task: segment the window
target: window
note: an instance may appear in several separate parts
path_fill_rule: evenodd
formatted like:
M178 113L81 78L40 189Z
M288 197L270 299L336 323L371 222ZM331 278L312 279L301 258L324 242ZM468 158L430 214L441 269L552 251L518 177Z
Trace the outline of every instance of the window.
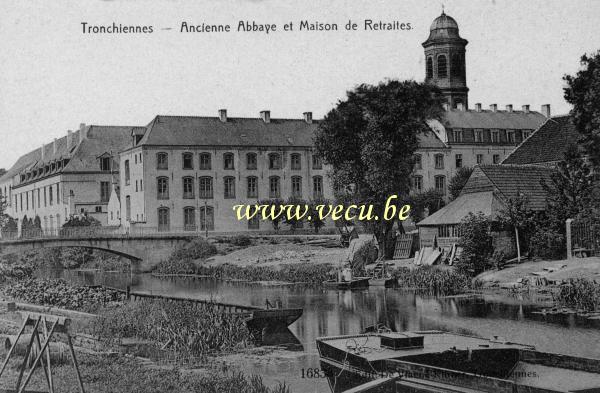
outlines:
M44 187L44 207L48 206L47 205L47 196L46 187Z
M315 154L313 154L312 157L312 165L313 169L322 169L322 162L321 157Z
M432 57L428 57L426 63L426 77L429 78L433 78L433 59Z
M192 199L195 197L194 194L194 179L191 177L184 177L183 180L183 198L186 199Z
M138 154L134 155L134 163L137 164L138 162L138 155L136 155Z
M445 55L439 55L437 59L437 72L438 78L446 78L447 76L447 59Z
M23 194L21 193L19 194L20 204L20 211L23 211Z
M59 185L57 182L56 187L56 198L57 204L60 204L61 202L60 194L59 189ZM33 198L33 195L32 196Z
M508 130L507 133L507 137L508 143L515 143L515 131L513 130Z
M125 184L128 185L130 184L130 169L129 160L125 160L125 180Z
M40 199L41 194L40 193L41 191L38 187L37 191L38 207L39 208L41 208L41 197Z
M199 169L202 170L210 170L211 168L211 157L210 153L201 153L199 157Z
M126 221L128 221L128 223L131 219L131 201L130 196L126 196Z
M491 133L491 141L494 143L498 143L499 141L499 130L492 130Z
M204 199L212 199L213 197L213 186L212 177L200 177L199 180L199 198Z
M256 215L251 218L251 219L248 220L248 229L251 230L256 230L260 229L260 220L258 215Z
M523 130L522 132L523 140L527 139L531 134L531 131L529 130Z
M214 211L212 207L208 206L204 207L205 206L199 208L200 214L200 229L204 231L205 230L214 230Z
M438 237L459 237L461 236L458 225L442 225L438 227Z
M53 187L51 186L49 186L49 205L52 206L53 204Z
M103 202L108 202L110 197L110 183L106 181L101 181L100 184L100 201Z
M233 153L224 153L223 157L224 167L225 170L233 170L234 168L234 157Z
M184 170L189 170L193 169L193 154L191 153L183 153L182 156L182 166Z
M419 154L415 154L414 159L415 163L414 165L414 169L418 170L422 169L422 156Z
M246 166L248 170L256 170L257 168L257 157L256 153L247 153L246 156L247 165Z
M483 143L483 130L477 129L479 130L475 130L474 133L475 142L478 143Z
M234 199L235 197L235 178L230 176L224 178L224 198L229 199Z
M164 152L161 152L157 153L157 169L162 170L167 170L168 168L168 154Z
M194 231L196 230L195 209L194 207L184 207L183 211L184 225L184 230L187 231Z
M142 191L143 191L143 181L141 178L139 182L140 185L139 188L140 186L139 190Z
M301 155L297 153L293 153L292 155L291 153L291 169L294 170L301 170Z
M95 212L98 213L102 213L102 206L95 206ZM57 220L58 222L58 219Z
M462 75L462 58L460 54L456 53L452 55L451 72L452 76L457 77L461 77Z
M138 180L136 180L135 183L135 191L138 192L139 190L138 184Z
M157 199L169 199L169 193L168 178L166 177L160 177L158 178L157 179Z
M317 199L321 199L323 196L323 177L321 176L314 176L313 179L313 198L317 200Z
M435 190L439 193L443 195L445 195L445 176L435 176Z
M435 162L435 169L443 169L444 167L444 156L441 154L437 154L434 156Z
M301 198L302 196L302 177L298 176L292 176L291 178L292 196L294 197Z
M477 154L476 157L476 163L478 164L482 164L483 162L483 154Z
M500 160L500 155L498 154L494 154L493 157L493 164L498 164Z
M160 207L162 208L158 208L157 212L158 218L158 231L161 232L165 232L170 230L170 218L169 209L165 207Z
M413 179L413 190L418 192L422 192L423 180L422 176L413 176L412 181Z
M111 169L111 157L102 157L100 160L100 167L101 171L110 171Z
M257 189L258 178L254 176L249 176L251 177L247 177L247 197L250 198L258 198L258 187Z
M454 142L458 142L459 143L463 142L463 130L461 129L455 129L454 131L453 129L453 134Z
M280 196L280 181L279 177L275 176L273 176L269 178L269 198L279 198Z
M455 162L456 168L461 168L463 165L462 154L456 154L455 157Z
M269 165L269 169L274 170L281 169L282 164L281 161L281 155L277 153L272 153L268 155Z

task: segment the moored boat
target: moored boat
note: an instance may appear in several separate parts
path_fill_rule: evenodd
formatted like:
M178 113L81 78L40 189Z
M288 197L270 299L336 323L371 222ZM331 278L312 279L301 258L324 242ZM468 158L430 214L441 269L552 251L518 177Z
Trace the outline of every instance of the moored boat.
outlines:
M323 282L323 285L328 288L343 289L360 289L369 287L369 283L370 277L357 277L349 280L328 280Z
M533 346L509 342L498 337L487 339L439 331L422 331L398 333L392 332L318 338L317 346L321 359L321 366L327 375L333 391L337 393L351 388L358 392L374 391L368 386L378 385L378 392L536 392L600 392L600 360L535 351Z

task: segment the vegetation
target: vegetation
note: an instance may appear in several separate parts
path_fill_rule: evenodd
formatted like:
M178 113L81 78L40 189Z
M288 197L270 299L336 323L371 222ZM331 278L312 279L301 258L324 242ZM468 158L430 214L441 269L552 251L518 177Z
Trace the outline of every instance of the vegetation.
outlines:
M134 337L153 341L158 347L168 343L167 347L182 355L197 356L215 352L225 351L246 346L250 340L250 333L246 327L243 316L221 312L214 307L198 307L196 303L170 302L163 300L131 302L115 310L111 310L103 314L94 326L94 334L109 342L125 338Z
M599 284L592 280L581 278L570 280L567 284L561 285L558 292L554 295L554 299L559 305L573 308L579 310L588 311L595 311L600 310L600 284Z
M417 223L426 217L426 215L430 215L434 213L445 205L444 196L439 192L433 189L418 193L411 194L406 202L411 206L410 215L413 222Z
M450 200L453 200L457 198L467 182L473 171L473 168L469 167L462 167L457 170L455 175L451 178L448 184L448 189Z
M18 255L8 255L0 257L0 283L9 280L16 280L23 279L31 277L35 269L35 265L27 259L21 259L16 256Z
M12 283L4 288L4 293L6 296L34 304L59 307L87 312L95 312L101 307L112 302L122 301L124 296L122 293L104 288L93 288L85 286L76 286L68 284L65 280L27 279Z
M456 263L458 270L465 274L476 275L490 267L490 258L493 253L492 238L490 234L490 223L483 213L479 212L475 214L470 212L461 222L459 229L461 236L457 246L462 247L462 252L460 257Z
M197 238L177 247L168 259L160 262L155 268L155 272L162 274L192 274L197 273L197 267L193 260L203 260L217 254L217 249L215 245L203 238ZM242 243L246 241L240 238L235 242Z
M241 267L227 264L213 267L201 266L198 267L197 273L221 279L255 281L281 281L299 283L319 284L328 279L333 266L329 264L321 264L302 263L298 264L287 264L276 267L268 266L261 266Z
M401 288L410 289L418 289L436 295L451 295L461 293L471 288L471 279L467 276L449 269L443 270L434 266L425 266L414 269L402 268L395 272L395 278L399 280L399 284Z
M442 98L438 89L430 85L409 81L390 80L374 85L363 84L348 92L346 100L338 102L335 108L330 111L319 125L315 139L316 152L332 167L332 178L334 189L339 190L336 194L345 194L357 205L373 205L373 214L382 217L386 202L391 195L401 196L408 195L410 187L410 178L414 165L414 154L418 147L418 134L430 132L425 120L440 119L442 112ZM378 220L364 221L374 232L377 239L381 257L388 250L393 248L387 246L393 239L390 235L396 220ZM402 202L397 199L397 209L401 208Z
M222 368L215 368L209 371L188 372L175 368L147 368L125 356L100 356L78 353L77 355L83 382L87 393L186 393L190 392L205 393L290 393L289 389L283 382L271 388L265 386L261 378L257 375L247 376L241 373L233 373ZM74 370L71 364L52 367L55 384L55 391L62 392L79 392L79 387ZM47 386L42 371L35 372L28 390L43 391ZM15 385L18 374L16 370L0 384L1 388Z

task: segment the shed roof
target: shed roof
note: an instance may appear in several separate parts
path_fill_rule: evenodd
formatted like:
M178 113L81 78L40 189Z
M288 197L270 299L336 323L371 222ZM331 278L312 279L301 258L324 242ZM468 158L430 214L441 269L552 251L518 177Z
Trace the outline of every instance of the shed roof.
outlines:
M491 216L492 212L492 204L494 197L493 191L482 192L462 195L457 198L444 207L417 223L418 226L429 226L442 225L459 224L464 217L471 213L481 212L486 216Z

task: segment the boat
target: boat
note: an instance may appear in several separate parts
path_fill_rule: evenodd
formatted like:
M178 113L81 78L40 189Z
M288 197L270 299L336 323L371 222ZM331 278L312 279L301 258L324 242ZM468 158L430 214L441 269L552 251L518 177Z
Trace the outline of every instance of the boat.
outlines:
M370 286L379 287L385 287L387 288L395 286L396 280L392 276L387 270L387 263L384 261L377 263L376 267L373 270L373 276L370 278L369 283Z
M328 288L341 289L359 289L368 288L369 286L370 277L358 277L348 280L328 280L323 282L323 285Z
M493 392L507 393L520 392L553 393L558 392L600 392L600 359L594 359L536 351L534 346L510 342L498 336L488 339L440 331L416 331L412 332L389 332L327 337L320 338L316 340L322 368L334 393L350 390L354 392Z

